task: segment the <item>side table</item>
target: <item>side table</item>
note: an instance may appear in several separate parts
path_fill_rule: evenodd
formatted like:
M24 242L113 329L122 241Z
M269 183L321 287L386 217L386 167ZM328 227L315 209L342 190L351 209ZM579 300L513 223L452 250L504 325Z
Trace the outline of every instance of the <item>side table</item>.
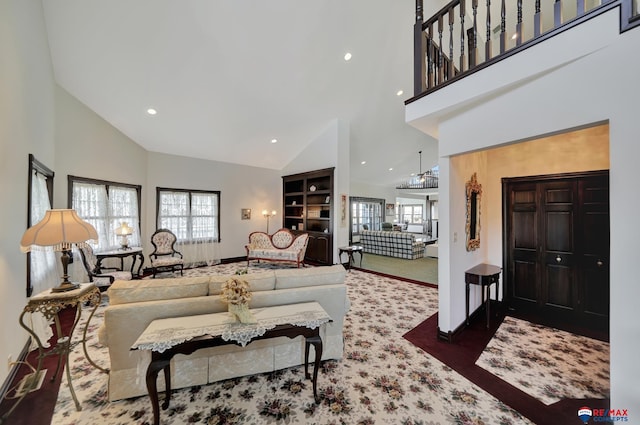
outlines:
M95 254L96 258L96 268L100 270L102 261L107 258L120 258L120 270L124 271L124 258L128 257L132 257L131 272L132 276L139 276L144 262L144 257L142 253L142 247L133 247L126 249L120 249L97 253ZM140 263L135 274L134 275L135 265L139 258Z
M362 267L363 250L363 246L359 245L353 245L351 246L339 247L339 259L343 255L341 254L346 253L348 257L346 265L347 270L350 270L352 262L355 262L354 257L354 253L359 253L360 257L360 267Z
M482 303L485 304L486 314L486 326L489 330L490 318L490 286L494 283L496 283L496 300L499 300L499 289L500 291L499 276L502 269L497 266L483 263L473 267L465 272L465 277L466 311L466 325L469 325L469 300L470 284L480 285L482 292ZM485 287L486 289L486 302L485 299Z
M65 292L54 292L48 290L31 297L19 318L19 324L27 331L37 344L38 348L37 364L35 376L41 371L44 358L51 355L58 355L57 367L51 379L55 380L61 367L64 358L68 385L77 410L81 411L81 406L73 388L69 360L69 354L77 344L82 343L85 356L91 365L106 373L109 371L102 368L93 362L88 354L86 346L86 335L89 323L101 302L101 294L99 290L92 282L88 284L81 284L79 288ZM54 319L56 341L51 349L46 350L38 335L24 322L27 314L38 312L43 314L47 320ZM81 340L72 341L73 334L81 316L83 303L92 307L90 314L84 327ZM59 316L59 312L68 307L76 308L74 320L67 334L63 334ZM17 399L9 411L0 419L2 424L32 388L26 388L23 395ZM32 385L36 385L35 380Z

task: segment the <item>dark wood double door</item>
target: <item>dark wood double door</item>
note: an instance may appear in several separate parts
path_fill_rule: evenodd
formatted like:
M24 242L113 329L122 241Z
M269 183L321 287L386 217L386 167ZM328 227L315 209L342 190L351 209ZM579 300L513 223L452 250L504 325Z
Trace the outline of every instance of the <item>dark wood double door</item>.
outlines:
M582 173L503 179L504 239L506 265L505 282L505 300L509 309L538 317L540 322L561 328L568 324L604 331L608 330L609 318L609 178L608 170Z

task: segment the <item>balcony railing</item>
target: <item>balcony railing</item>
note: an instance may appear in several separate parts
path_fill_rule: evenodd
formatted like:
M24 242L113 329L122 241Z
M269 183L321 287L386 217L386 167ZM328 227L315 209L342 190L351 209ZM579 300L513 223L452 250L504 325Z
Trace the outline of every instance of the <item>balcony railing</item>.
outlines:
M428 20L423 21L423 0L416 0L416 21L414 25L414 96L405 103L409 103L453 82L573 27L613 8L619 7L621 19L620 32L625 31L640 24L639 7L640 0L526 0L488 0L481 2L477 0L453 0Z
M403 182L396 187L396 189L431 189L438 188L439 172L433 169L410 177L407 181Z

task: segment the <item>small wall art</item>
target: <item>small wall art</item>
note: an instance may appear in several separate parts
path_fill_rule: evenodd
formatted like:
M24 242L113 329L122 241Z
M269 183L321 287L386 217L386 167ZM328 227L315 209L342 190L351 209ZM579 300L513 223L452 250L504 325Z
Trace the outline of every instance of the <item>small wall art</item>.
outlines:
M251 218L251 209L241 209L241 219L244 220L250 220Z
M395 214L395 204L391 203L387 203L386 206L386 215L389 216L394 216Z

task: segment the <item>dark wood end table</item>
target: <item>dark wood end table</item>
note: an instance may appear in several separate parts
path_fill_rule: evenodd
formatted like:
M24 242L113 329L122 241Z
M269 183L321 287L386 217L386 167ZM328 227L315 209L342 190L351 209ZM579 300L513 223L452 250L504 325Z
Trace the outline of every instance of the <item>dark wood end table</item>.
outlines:
M350 245L352 246L339 247L339 254L340 260L343 253L346 253L348 257L347 262L342 264L346 264L347 270L350 270L352 263L355 263L354 257L354 253L359 253L360 257L360 267L362 267L363 250L363 246L359 245Z
M473 267L465 272L465 276L466 314L466 325L469 326L469 308L470 284L480 285L482 290L482 303L485 304L486 314L486 327L489 328L490 322L490 286L496 282L496 301L499 300L499 294L500 288L499 277L502 270L500 267L493 265L483 263Z

